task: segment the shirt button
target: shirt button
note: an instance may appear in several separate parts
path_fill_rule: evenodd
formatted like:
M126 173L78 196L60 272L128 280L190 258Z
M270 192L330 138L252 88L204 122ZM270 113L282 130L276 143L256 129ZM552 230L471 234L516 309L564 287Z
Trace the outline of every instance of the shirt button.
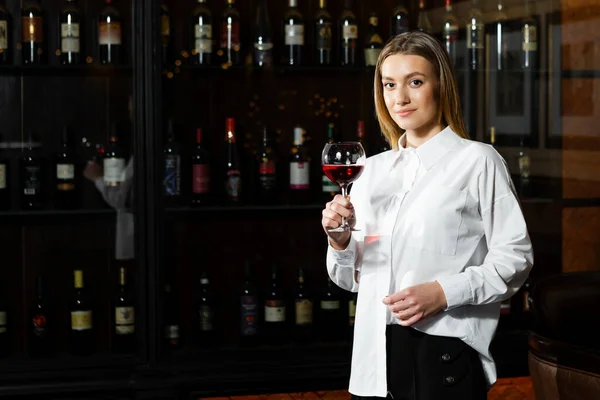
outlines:
M445 361L449 361L451 358L450 354L446 353L444 353L441 357L442 360Z
M456 379L452 376L447 376L445 379L446 383L449 384L453 384L455 380Z

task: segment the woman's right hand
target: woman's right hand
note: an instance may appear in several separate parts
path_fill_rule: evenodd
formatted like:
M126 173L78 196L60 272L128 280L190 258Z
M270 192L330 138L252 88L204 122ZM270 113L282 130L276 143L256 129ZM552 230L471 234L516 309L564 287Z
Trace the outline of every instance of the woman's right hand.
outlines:
M322 225L325 232L328 235L331 246L337 250L342 250L347 247L351 236L351 232L329 232L329 229L333 229L339 227L342 223L342 219L343 217L347 218L348 222L351 227L354 227L356 221L355 217L354 208L350 201L350 197L343 198L339 193L330 202L326 203L326 207L322 212Z

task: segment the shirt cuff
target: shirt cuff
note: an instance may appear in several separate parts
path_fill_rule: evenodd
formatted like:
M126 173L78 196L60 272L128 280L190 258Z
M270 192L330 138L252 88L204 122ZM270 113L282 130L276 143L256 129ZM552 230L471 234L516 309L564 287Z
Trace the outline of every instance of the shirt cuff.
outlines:
M328 252L332 255L333 259L337 265L346 267L350 267L354 268L356 257L356 252L357 244L354 238L352 236L346 249L342 250L337 250L332 247L328 238Z
M458 274L440 277L436 280L441 286L446 298L447 306L444 311L448 311L459 306L473 303L473 297L470 283L467 276L463 272Z

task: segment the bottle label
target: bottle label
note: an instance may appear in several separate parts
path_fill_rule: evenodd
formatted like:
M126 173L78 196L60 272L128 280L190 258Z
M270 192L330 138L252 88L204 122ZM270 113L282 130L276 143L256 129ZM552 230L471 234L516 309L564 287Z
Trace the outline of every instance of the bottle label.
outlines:
M475 24L469 23L467 25L467 48L480 49L484 49L484 24L480 23Z
M0 189L5 189L7 188L6 171L6 165L4 164L0 164Z
M276 166L275 161L271 160L267 162L261 162L259 166L259 170L260 182L261 188L265 190L274 190L276 187Z
M43 17L22 17L22 42L28 42L43 43Z
M56 175L57 179L64 180L70 180L74 179L75 175L75 168L73 164L57 164L56 169Z
M199 53L212 53L212 25L203 25L195 24L195 50Z
M356 300L354 299L350 300L349 301L348 306L349 306L348 310L349 320L349 325L352 326L353 326L355 322L356 308Z
M81 331L88 330L92 329L92 311L75 311L71 312L71 326L72 330Z
M170 20L168 15L162 15L161 18L161 33L162 37L163 45L167 45L170 35Z
M375 66L376 64L382 49L380 48L372 49L374 48L369 48L365 49L365 64L368 66Z
M0 49L8 49L8 25L7 20L0 20Z
M64 54L68 52L79 53L80 51L80 23L61 23L61 50Z
M7 313L4 311L0 311L0 334L2 333L6 333L7 331Z
M209 166L205 164L194 164L193 167L193 193L197 194L201 194L208 193L210 188L210 175Z
M317 50L332 50L332 25L330 22L326 22L317 25Z
M40 189L40 180L39 176L40 172L40 166L27 166L25 168L26 178L24 184L24 195L33 196L39 193Z
M320 304L321 309L326 310L336 310L340 309L340 301L334 301L328 300L326 301L321 301Z
M33 317L32 320L33 332L34 336L38 337L42 337L46 335L47 330L46 332L47 321L46 316L42 314L38 314Z
M229 198L233 200L238 200L241 194L241 181L240 172L236 170L232 171L229 171L227 175L226 188Z
M308 325L312 324L313 320L313 305L311 301L307 299L296 300L296 325Z
M284 322L286 319L286 308L282 300L267 300L265 303L265 322Z
M115 331L117 335L121 335L134 334L135 330L135 311L134 307L115 307L115 321L116 329Z
M304 25L294 25L286 24L285 27L285 45L304 45Z
M180 155L167 155L165 158L164 183L165 194L169 196L178 196L181 194L180 169Z
M121 184L124 180L125 166L125 159L121 158L108 158L103 160L104 174L104 182L106 186L117 186Z
M257 299L253 296L241 296L241 332L242 336L250 336L258 334L257 324L258 326L258 310Z
M325 175L323 175L322 178L322 192L325 193L341 193L341 191L340 186L336 183L332 181Z
M535 26L525 25L523 32L523 36L522 51L537 51L537 29Z
M296 190L304 190L309 189L309 163L305 162L290 162L290 188Z
M177 325L169 325L165 327L165 338L169 340L171 344L177 344L177 343L179 339L179 326Z
M105 21L100 21L98 29L99 29L99 45L121 45L122 38L122 34L121 23L117 21L109 23Z
M239 29L239 23L235 22L227 23L225 22L221 24L221 48L228 49L233 49L239 51L240 46Z
M358 39L358 26L353 24L351 25L344 25L343 28L343 39L346 40Z
M212 331L214 327L213 326L213 319L214 315L211 307L207 305L202 305L199 307L199 311L200 331L205 332Z

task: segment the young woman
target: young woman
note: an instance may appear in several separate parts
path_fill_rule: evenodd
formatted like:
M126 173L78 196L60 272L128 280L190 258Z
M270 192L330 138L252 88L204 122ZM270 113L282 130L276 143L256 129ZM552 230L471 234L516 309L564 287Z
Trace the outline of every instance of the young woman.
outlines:
M496 381L496 369L488 348L498 324L501 301L516 293L526 278L533 264L532 248L523 216L505 160L490 146L469 140L465 130L456 84L448 55L434 37L421 32L410 32L396 36L384 48L377 63L375 77L375 105L381 129L392 149L368 159L362 175L354 184L350 198L335 197L322 211L322 225L328 237L327 269L331 278L339 287L358 293L350 389L354 397L389 397L395 400L486 399L488 389ZM342 217L347 217L358 231L335 233L327 231L341 225Z

